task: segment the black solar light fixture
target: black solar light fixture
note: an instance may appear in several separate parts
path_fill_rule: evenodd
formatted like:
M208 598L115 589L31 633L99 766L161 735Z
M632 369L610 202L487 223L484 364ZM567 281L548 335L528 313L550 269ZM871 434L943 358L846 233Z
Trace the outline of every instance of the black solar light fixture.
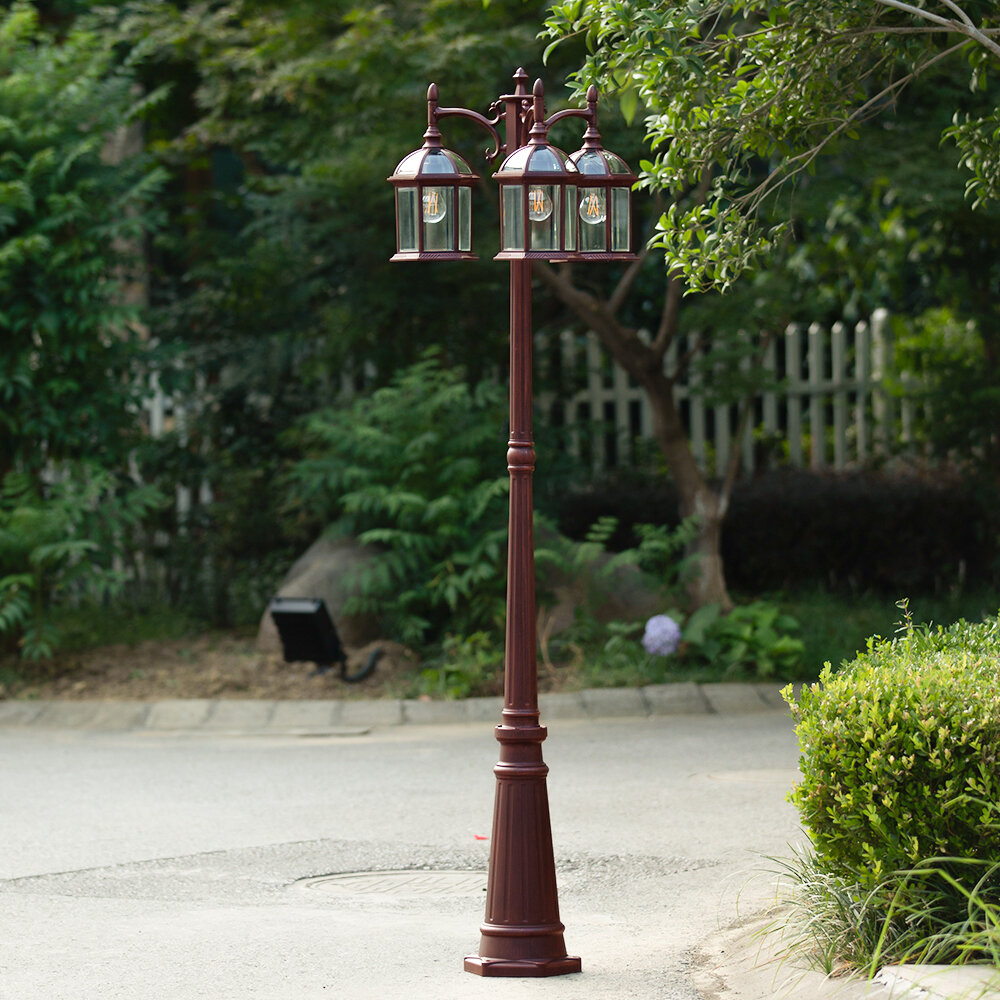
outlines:
M318 674L326 673L335 665L339 665L341 679L348 683L356 683L371 675L383 650L373 650L365 665L357 674L349 675L347 669L347 656L323 598L307 598L274 597L269 604L269 612L279 633L285 662L312 662L316 664Z

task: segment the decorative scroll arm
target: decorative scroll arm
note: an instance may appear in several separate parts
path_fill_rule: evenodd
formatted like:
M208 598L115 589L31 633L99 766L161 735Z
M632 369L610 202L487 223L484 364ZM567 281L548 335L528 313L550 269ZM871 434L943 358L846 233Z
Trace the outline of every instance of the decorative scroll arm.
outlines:
M491 120L479 113L470 109L442 107L438 107L438 91L436 85L432 83L428 89L427 101L428 105L428 132L432 130L438 136L437 122L441 119L448 117L461 117L474 121L486 130L491 136L494 142L493 150L487 150L485 154L491 163L495 160L503 147L497 128L500 120L499 116Z
M593 132L597 136L597 112L598 92L596 86L592 85L587 90L587 107L566 109L556 112L545 120L544 124L547 129L560 120L573 117L585 120L588 124L587 133Z

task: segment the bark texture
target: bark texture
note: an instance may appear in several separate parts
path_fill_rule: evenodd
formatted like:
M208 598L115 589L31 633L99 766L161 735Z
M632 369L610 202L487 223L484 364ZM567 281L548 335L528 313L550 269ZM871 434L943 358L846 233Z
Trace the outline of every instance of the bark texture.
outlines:
M733 607L726 585L720 545L722 526L736 469L734 464L720 489L713 488L697 465L677 406L674 391L674 377L664 374L663 359L677 333L682 287L681 281L668 279L659 327L651 343L644 342L635 330L619 322L615 316L628 293L642 263L641 257L626 272L611 297L604 300L574 283L572 266L539 264L535 272L555 295L589 329L594 331L619 365L643 387L651 408L655 440L677 484L681 517L697 516L699 530L691 551L699 557L688 587L689 597L694 607L717 602L727 609ZM678 367L684 367L691 358L682 358Z

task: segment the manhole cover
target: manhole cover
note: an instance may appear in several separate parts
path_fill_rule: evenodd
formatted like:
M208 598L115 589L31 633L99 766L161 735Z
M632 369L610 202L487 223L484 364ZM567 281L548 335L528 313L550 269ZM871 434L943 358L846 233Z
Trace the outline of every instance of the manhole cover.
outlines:
M484 871L452 870L402 870L396 871L356 872L325 875L299 880L294 886L343 895L385 895L396 897L471 896L485 892L488 873Z

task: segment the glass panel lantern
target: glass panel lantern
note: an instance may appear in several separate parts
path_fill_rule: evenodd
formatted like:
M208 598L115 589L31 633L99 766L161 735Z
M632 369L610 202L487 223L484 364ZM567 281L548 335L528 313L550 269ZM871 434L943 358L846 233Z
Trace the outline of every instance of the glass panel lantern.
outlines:
M554 261L575 259L577 225L571 217L576 201L576 170L564 152L547 144L542 135L535 135L529 144L514 151L504 160L496 174L501 194L501 250L494 259L542 259Z
M631 251L631 187L636 179L624 161L615 154L600 147L594 131L594 138L588 138L583 148L568 157L579 172L579 191L576 214L579 221L579 249L581 259L596 260L630 260L636 257Z
M392 261L476 259L471 252L471 187L478 179L464 159L457 154L440 146L439 141L429 139L422 148L404 157L389 180L395 187L397 250Z

